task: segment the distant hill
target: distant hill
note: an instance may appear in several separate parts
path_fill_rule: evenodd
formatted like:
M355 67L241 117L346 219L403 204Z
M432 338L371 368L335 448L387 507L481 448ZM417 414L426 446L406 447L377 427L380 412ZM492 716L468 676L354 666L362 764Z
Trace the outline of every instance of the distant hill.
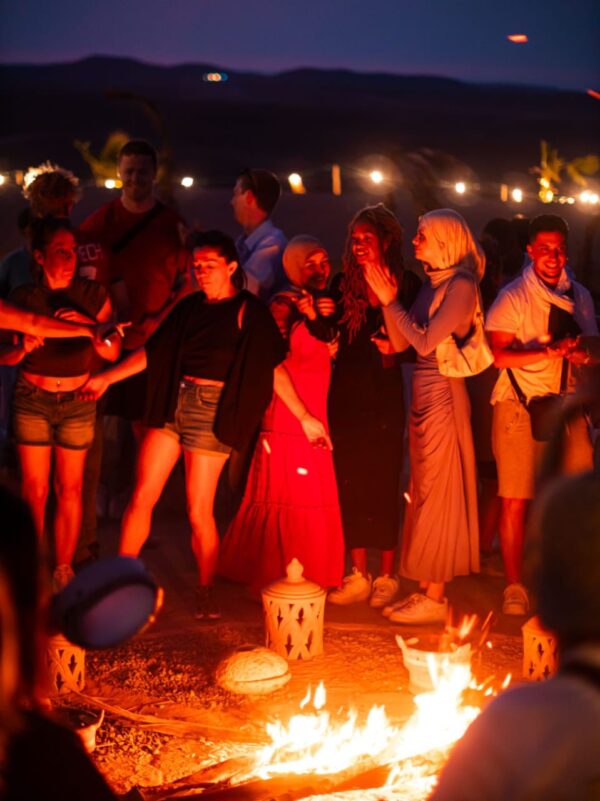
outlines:
M87 168L72 144L74 139L91 140L93 150L100 150L109 132L118 129L156 141L155 129L138 104L108 96L111 91L129 92L150 98L167 121L178 169L207 177L212 183L227 184L241 167L260 164L276 170L317 170L335 161L350 165L365 155L426 147L443 150L466 162L482 180L500 180L512 172L524 172L539 160L539 139L546 138L569 159L598 149L600 126L600 104L583 93L520 86L484 85L441 78L357 73L340 70L302 69L271 75L228 71L228 82L206 83L202 74L215 70L215 65L187 64L174 67L162 67L122 58L92 57L75 63L48 65L0 65L0 168L13 169L52 158L84 175Z

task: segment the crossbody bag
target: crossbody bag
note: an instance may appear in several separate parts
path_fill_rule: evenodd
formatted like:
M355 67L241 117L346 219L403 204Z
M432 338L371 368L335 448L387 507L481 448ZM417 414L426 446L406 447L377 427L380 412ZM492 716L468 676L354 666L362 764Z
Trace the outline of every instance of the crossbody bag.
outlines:
M533 397L528 402L510 367L506 370L508 377L520 403L526 408L530 415L532 436L537 441L545 441L549 440L558 421L568 396L566 392L569 374L569 361L563 357L559 393L555 393Z

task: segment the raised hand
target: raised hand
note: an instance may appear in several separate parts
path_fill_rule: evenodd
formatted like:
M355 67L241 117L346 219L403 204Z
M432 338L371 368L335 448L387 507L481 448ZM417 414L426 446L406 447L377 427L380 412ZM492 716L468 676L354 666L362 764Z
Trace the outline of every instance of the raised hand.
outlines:
M72 323L83 325L88 325L92 326L96 324L96 320L95 319L72 308L66 307L58 309L54 314L54 317Z
M44 338L42 337L30 334L24 334L22 338L22 347L25 353L29 353L39 347L44 346Z
M319 314L324 317L332 316L336 310L336 305L333 299L328 297L321 297L316 299L316 308Z
M310 320L316 320L317 316L315 308L313 296L305 290L302 290L302 294L294 298L294 301L300 313L307 317Z
M365 279L382 306L386 306L396 300L398 289L398 284L396 278L378 264L373 263L369 263L365 265L364 271Z

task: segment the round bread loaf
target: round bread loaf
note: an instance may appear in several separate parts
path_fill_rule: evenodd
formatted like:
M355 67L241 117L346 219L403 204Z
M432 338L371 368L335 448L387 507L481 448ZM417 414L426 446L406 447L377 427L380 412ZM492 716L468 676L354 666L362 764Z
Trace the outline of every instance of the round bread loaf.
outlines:
M273 692L286 684L291 676L287 661L276 653L264 647L243 646L221 662L216 671L216 679L219 684L230 692L240 694L267 694Z

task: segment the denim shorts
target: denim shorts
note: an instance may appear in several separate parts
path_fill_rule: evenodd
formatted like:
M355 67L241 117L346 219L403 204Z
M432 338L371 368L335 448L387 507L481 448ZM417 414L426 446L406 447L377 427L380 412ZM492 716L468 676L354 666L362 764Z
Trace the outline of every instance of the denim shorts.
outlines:
M77 391L61 392L52 392L39 388L20 376L17 381L13 398L13 426L16 443L21 445L44 446L57 446L74 450L88 450L93 440L96 415L96 402L80 400L77 396Z
M162 430L180 442L184 450L201 454L227 455L231 452L231 448L218 440L213 431L214 423L223 386L213 385L199 385L182 379L179 388L178 401L174 421L166 424Z

